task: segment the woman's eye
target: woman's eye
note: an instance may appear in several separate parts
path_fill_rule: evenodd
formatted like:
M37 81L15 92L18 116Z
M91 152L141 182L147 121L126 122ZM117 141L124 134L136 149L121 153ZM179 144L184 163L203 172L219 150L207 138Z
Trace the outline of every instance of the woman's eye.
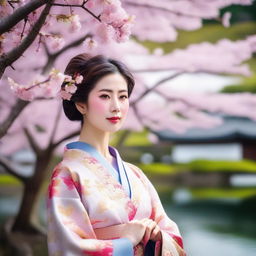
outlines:
M122 98L123 100L129 98L125 95L120 96L121 100Z
M99 97L105 99L110 98L109 95L105 94L104 94Z

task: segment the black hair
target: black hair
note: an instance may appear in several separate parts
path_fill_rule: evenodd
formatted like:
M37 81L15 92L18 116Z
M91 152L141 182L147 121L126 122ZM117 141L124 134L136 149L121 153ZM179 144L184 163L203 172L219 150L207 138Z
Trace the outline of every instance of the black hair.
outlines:
M131 73L125 64L119 61L109 58L104 57L106 56L100 55L92 56L88 54L79 54L71 59L66 68L64 73L73 77L77 74L83 75L82 83L77 86L77 90L72 96L70 100L63 100L63 107L65 114L67 118L73 121L83 121L83 117L81 113L77 109L75 104L76 102L87 103L88 98L89 94L94 87L97 82L106 75L114 73L118 73L123 76L127 83L128 97L129 97L133 89L134 85L134 79ZM64 81L61 87L63 88L66 84Z

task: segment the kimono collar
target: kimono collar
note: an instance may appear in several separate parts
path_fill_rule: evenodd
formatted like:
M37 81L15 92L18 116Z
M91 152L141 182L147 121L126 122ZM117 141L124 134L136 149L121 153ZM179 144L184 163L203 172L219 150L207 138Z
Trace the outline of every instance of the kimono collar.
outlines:
M98 160L100 164L106 168L117 180L123 187L131 199L131 192L130 183L122 160L117 150L113 147L109 146L109 151L112 156L116 159L117 166L117 170L109 163L103 155L99 153L99 152L96 148L89 144L81 141L75 141L77 142L72 142L67 144L66 147L68 149L77 149L88 152L91 155Z

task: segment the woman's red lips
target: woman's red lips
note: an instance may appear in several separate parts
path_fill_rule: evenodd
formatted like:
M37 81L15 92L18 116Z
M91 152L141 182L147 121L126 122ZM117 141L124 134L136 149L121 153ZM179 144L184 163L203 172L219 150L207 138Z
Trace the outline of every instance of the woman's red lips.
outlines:
M107 120L108 120L112 123L117 123L120 119L120 117L110 117L112 118L107 118Z
M106 119L110 120L119 120L121 118L119 117L113 117L109 118Z

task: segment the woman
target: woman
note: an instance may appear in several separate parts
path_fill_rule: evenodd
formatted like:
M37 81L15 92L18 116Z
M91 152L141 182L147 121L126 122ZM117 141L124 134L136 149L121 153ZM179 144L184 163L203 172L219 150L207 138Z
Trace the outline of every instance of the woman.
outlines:
M94 57L84 54L72 58L65 71L66 77L62 85L61 93L63 100L63 106L66 116L71 120L82 120L82 125L79 140L66 145L62 161L55 167L49 187L48 206L48 241L49 255L97 255L101 256L160 255L185 255L182 246L182 240L176 224L167 217L162 206L157 193L150 182L140 169L133 165L123 161L115 148L109 146L110 135L120 129L128 112L130 95L134 85L133 77L125 65L116 60L108 59L100 55Z

